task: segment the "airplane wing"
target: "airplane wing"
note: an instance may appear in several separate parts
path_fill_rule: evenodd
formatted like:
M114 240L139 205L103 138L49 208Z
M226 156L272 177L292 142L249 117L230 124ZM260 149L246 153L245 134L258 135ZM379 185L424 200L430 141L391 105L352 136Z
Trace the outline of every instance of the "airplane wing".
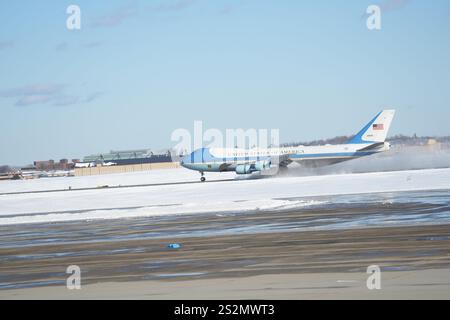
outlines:
M280 167L286 167L291 163L293 162L290 158L288 154L284 155L277 157L279 159L276 159ZM275 163L273 160L272 163Z
M289 158L289 154L285 154L287 155L283 155L274 157L268 157L264 159L260 159L259 161L265 161L270 160L272 166L287 167L290 163L294 162ZM223 172L224 171L230 171L229 168L230 167L234 165L236 165L232 162L230 163L222 163L219 167L219 171ZM253 161L249 161L249 163L254 164L258 161L254 160Z
M233 164L230 163L224 163L219 166L219 170L220 172L229 171L228 168L229 167Z

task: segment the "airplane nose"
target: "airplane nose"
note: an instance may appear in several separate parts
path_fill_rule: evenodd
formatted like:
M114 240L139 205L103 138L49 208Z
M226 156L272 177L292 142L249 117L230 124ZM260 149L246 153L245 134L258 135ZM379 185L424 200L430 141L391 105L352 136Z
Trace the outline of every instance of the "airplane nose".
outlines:
M189 155L185 155L187 156L184 156L181 158L180 165L184 167L186 167L186 164L189 163Z

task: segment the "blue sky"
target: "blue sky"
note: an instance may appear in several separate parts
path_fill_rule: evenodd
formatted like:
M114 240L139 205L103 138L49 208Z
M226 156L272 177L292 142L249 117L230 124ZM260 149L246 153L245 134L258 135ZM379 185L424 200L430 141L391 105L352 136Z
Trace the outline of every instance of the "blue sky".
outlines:
M192 129L194 120L203 120L205 128L279 128L282 142L301 141L355 133L380 109L388 107L399 110L390 134L450 135L450 2L446 0L316 1L223 0L85 1L17 1L0 3L0 164L23 165L39 159L79 158L92 153L147 147L158 149L174 146L169 135L177 128ZM374 31L367 30L365 11L371 3L382 7L382 30ZM69 31L66 27L66 7L76 3L81 9L81 30Z

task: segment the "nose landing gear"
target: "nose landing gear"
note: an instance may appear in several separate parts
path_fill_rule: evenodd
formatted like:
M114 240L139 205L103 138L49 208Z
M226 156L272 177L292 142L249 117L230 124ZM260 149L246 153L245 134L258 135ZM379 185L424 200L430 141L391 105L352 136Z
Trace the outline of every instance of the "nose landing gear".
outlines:
M200 182L201 180L201 182L205 182L206 180L206 178L204 176L204 172L200 172L201 174Z

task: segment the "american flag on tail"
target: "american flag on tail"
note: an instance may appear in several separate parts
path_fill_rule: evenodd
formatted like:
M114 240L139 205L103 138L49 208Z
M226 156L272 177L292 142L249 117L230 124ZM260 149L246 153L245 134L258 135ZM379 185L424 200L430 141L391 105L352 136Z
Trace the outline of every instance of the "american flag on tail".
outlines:
M373 124L373 130L384 130L384 124Z

